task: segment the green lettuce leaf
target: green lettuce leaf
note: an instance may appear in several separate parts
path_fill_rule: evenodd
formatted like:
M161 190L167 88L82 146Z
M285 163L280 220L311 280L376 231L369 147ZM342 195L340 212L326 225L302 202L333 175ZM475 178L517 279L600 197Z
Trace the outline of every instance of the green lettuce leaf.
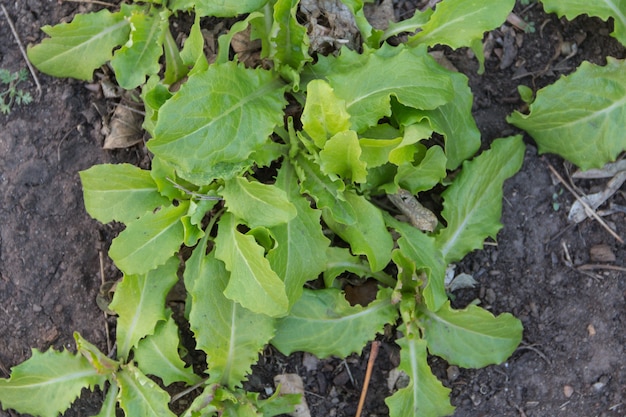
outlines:
M89 362L86 358L79 354L73 354L67 351L60 351L49 350L43 354L33 348L31 358L12 368L11 376L8 380L0 378L0 403L5 410L11 408L23 413L27 413L43 417L55 417L64 412L80 394L83 388L88 388L92 390L97 385L102 387L105 381L105 376L101 375Z
M283 280L290 307L300 298L304 285L307 281L316 279L326 267L327 252L330 242L323 233L320 221L321 211L312 209L309 200L300 194L298 182L293 168L288 162L284 162L278 174L275 185L286 193L290 201L297 208L297 216L286 223L271 228L271 233L275 240L275 247L269 250L267 257L271 267L278 275Z
M180 247L184 240L184 227L180 219L188 213L189 201L182 201L176 206L172 205L162 208L155 213L149 212L127 226L128 227L114 239L109 250L109 255L119 269L126 274L143 274L166 262Z
M495 238L497 233L503 226L500 222L503 195L502 188L504 181L519 170L523 162L525 147L520 135L514 137L498 139L493 142L491 148L469 162L465 162L461 172L449 188L442 193L444 200L444 208L441 216L447 220L447 227L436 236L436 242L442 253L446 263L456 262L461 259L469 252L482 247L484 239L488 237Z
M323 218L328 227L346 242L349 243L353 253L366 256L373 272L380 271L385 268L391 259L391 252L393 248L393 240L387 229L380 210L364 197L359 195L352 191L343 193L347 203L353 208L356 215L356 221L354 225L346 225L337 221L334 217L332 212L326 209L323 210Z
M380 119L391 114L390 100L392 96L403 105L420 109L434 109L454 99L455 93L448 72L436 63L427 53L425 48L411 49L401 46L394 48L386 44L382 48L359 57L356 53L343 49L340 57L329 61L329 67L323 70L337 97L346 101L346 109L351 116L351 128L358 132L377 124Z
M117 403L118 399L117 398L119 390L119 386L115 383L110 385L107 391L102 407L97 415L92 417L116 417Z
M447 264L444 261L443 256L436 246L435 239L427 235L409 224L398 221L390 216L385 216L386 222L398 232L400 233L400 237L397 242L400 250L405 257L409 259L414 263L417 270L422 270L427 273L428 279L422 293L425 300L426 304L430 310L437 311L447 300L444 281Z
M338 133L332 137L325 143L324 148L319 154L321 171L330 176L335 175L345 180L351 180L352 182L361 183L365 182L367 174L366 163L360 159L362 152L357 134L351 130Z
M510 314L505 313L495 317L489 312L473 304L462 310L452 309L448 300L438 311L434 312L424 308L419 308L423 316L419 319L423 324L424 336L431 354L439 356L451 363L468 368L478 368L493 364L503 363L514 351L521 341L523 328L521 322Z
M468 85L468 80L466 76L460 73L449 71L448 75L453 84L455 95L453 100L433 110L416 110L415 113L418 118L426 118L433 130L443 135L445 143L445 155L447 159L446 168L453 171L464 161L472 157L479 149L481 142L481 136L471 112L473 100L473 95Z
M306 28L298 22L296 15L298 8L299 0L278 0L274 3L273 18L273 22L270 35L270 52L269 56L272 60L281 74L287 79L293 82L297 87L300 77L300 73L305 63L311 61L308 51L309 42Z
M179 264L178 257L172 257L163 265L145 274L137 275L125 275L122 282L118 285L109 308L118 314L117 327L117 345L118 357L127 358L130 351L142 338L153 333L158 322L167 320L165 305L165 296L177 281L177 271Z
M436 7L429 21L421 27L421 31L409 38L409 45L424 44L431 46L439 44L450 46L455 49L466 46L470 46L473 40L482 39L484 32L498 27L505 21L515 4L515 0L442 0Z
M160 69L159 59L163 53L163 37L168 25L166 14L153 13L149 14L142 11L134 11L128 19L131 29L128 42L120 49L116 51L111 63L116 75L116 80L121 87L130 90L145 83L146 77L158 73Z
M175 417L168 406L170 400L170 396L152 380L147 377L137 368L131 362L123 366L121 371L117 373L116 379L120 389L119 398L120 405L124 411L126 416L146 416Z
M41 71L47 74L58 77L71 77L83 80L91 80L95 69L101 66L112 58L112 49L128 41L130 29L130 24L122 12L112 13L104 9L98 12L76 15L71 23L64 23L53 26L45 26L41 28L50 38L45 39L39 44L28 48L28 56L31 62Z
M441 181L447 175L446 167L447 159L441 147L437 146L432 146L427 150L423 159L416 165L409 163L405 163L399 166L394 181L398 186L414 194L431 189Z
M626 61L607 57L607 65L602 67L584 61L577 71L558 80L553 84L538 91L535 101L530 105L530 114L526 115L515 112L507 118L508 122L528 132L538 144L539 153L555 153L572 162L584 170L592 168L599 168L609 161L614 161L618 154L626 148L626 136L624 128L626 117Z
M143 170L130 164L100 164L79 173L81 179L86 210L92 217L103 223L108 223L114 220L127 224L135 220L147 212L152 211L161 206L169 203L169 199L162 196L157 189L157 185L152 179L149 171Z
M365 307L350 305L345 298L342 291L336 289L312 290L305 289L303 295L295 304L289 316L278 320L276 334L271 343L284 354L288 355L295 351L308 351L319 357L327 357L331 355L345 357L354 352L360 352L367 342L375 337L377 332L381 332L385 324L395 322L398 314L397 308L390 301L391 289L381 289L376 300Z
M308 134L319 149L323 148L327 140L338 133L349 130L350 126L350 116L346 110L345 101L337 98L329 84L323 80L317 79L308 83L307 88L307 96L301 119L303 126L303 130Z
M455 411L449 402L450 389L444 387L441 383L433 374L427 362L427 348L424 340L411 335L395 341L401 348L399 369L405 372L409 376L410 381L408 386L399 390L385 401L389 408L390 417L418 416L423 417L437 417L450 415Z
M137 363L140 370L145 374L155 375L161 378L165 386L178 381L193 385L199 381L200 377L194 374L192 369L185 364L178 354L179 344L179 339L178 328L170 314L166 321L161 321L157 323L154 333L140 340L137 346L134 350L134 359Z
M99 374L108 376L117 370L119 366L119 362L109 358L107 355L102 352L94 345L85 340L78 332L74 332L74 338L76 343L77 351L83 355L89 362L93 368L97 370Z
M283 123L282 109L286 102L283 96L286 85L271 72L260 69L248 69L231 62L223 64L214 64L205 71L192 75L176 94L160 108L153 139L146 145L155 155L173 164L179 176L199 185L207 184L218 178L230 178L253 163L249 160L252 153L266 144L275 126Z
M282 190L274 185L261 183L256 181L251 182L242 177L236 177L225 182L224 186L220 193L224 196L229 212L233 213L236 217L251 228L262 227L271 227L286 223L296 217L297 212L296 208L289 200L286 193Z
M257 313L264 314L273 317L278 317L287 313L289 304L288 298L286 294L285 285L276 272L272 270L268 260L264 256L264 249L255 241L254 237L240 233L237 229L237 220L232 213L225 213L220 220L217 236L215 240L215 256L226 264L226 269L231 272L231 277L224 291L226 297Z
M264 315L254 313L224 296L224 291L228 285L229 275L222 262L215 259L213 252L205 255L205 244L201 244L194 251L185 272L186 282L193 281L193 287L188 287L192 298L192 305L189 316L190 326L195 335L197 347L207 353L207 361L211 380L232 388L240 385L250 371L250 367L258 360L259 353L274 335L274 319Z
M610 34L626 46L626 5L623 1L607 0L597 0L590 2L583 0L542 0L541 2L546 12L551 13L556 13L559 17L566 16L570 21L580 15L586 14L590 16L596 16L607 21L610 17L613 17L615 30Z
M202 17L206 16L223 17L233 17L244 14L249 13L262 8L269 0L221 0L217 1L213 0L171 0L168 5L171 10L186 10L194 8L195 12Z
M301 193L308 194L315 200L318 209L327 209L331 214L334 220L345 225L353 225L357 220L357 215L353 208L345 199L344 194L345 184L339 179L332 180L321 172L319 166L307 156L300 154L294 159L296 171L301 183Z

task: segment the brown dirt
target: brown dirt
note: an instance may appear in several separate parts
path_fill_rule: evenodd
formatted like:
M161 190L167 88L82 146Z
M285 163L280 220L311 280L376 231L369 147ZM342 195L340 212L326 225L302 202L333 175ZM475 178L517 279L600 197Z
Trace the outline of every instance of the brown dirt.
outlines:
M453 389L451 400L457 406L456 417L498 416L561 417L626 416L626 322L626 273L607 269L584 272L577 267L594 262L589 251L604 243L616 258L608 264L625 268L626 250L592 219L570 228L565 217L573 198L551 175L529 138L525 162L521 172L506 183L502 231L496 245L471 255L458 266L456 271L470 273L480 282L476 289L457 292L457 307L476 299L494 313L510 311L524 322L524 342L506 363L477 370L456 370L437 357L430 362L442 382ZM94 303L100 284L99 249L104 249L116 230L90 219L84 210L77 172L98 163L142 160L145 151L139 147L113 153L102 150L102 116L109 103L85 88L83 83L39 75L44 89L41 99L0 118L0 375L30 356L30 348L74 348L72 333L77 331L105 351L107 347L104 315ZM516 12L535 24L536 32L525 34L511 65L503 70L495 54L488 59L484 76L476 75L477 64L464 50L445 53L451 62L469 77L475 97L474 113L485 142L517 132L504 118L521 105L515 88L520 82L535 89L554 82L561 74L573 71L583 59L602 64L607 55L625 58L624 49L608 35L611 25L594 18L580 18L570 23L543 12L538 4L526 10L518 5ZM259 392L272 385L272 376L283 371L298 372L304 379L313 416L353 416L360 393L369 348L344 360L334 358L318 361L300 353L285 358L270 347L264 352L247 386ZM28 0L17 2L2 0L25 43L41 40L40 26L66 20L76 13L95 9L91 5ZM381 337L382 344L363 416L386 416L386 376L398 361L398 349L389 335ZM0 12L0 68L15 70L26 67L5 21ZM96 414L103 397L97 393L83 396L65 415L86 416ZM586 35L576 55L562 63L564 56L551 60L560 40L579 40L582 32ZM621 236L626 236L625 214L613 214L607 218ZM413 1L398 1L395 8L399 14L415 6ZM109 280L118 274L105 259L105 274ZM554 156L546 159L564 173L564 163ZM577 184L587 191L603 184L589 181ZM612 198L615 204L626 205L624 191ZM35 85L30 81L23 86L35 96ZM0 417L15 415L0 410ZM503 31L493 31L495 37L503 36Z

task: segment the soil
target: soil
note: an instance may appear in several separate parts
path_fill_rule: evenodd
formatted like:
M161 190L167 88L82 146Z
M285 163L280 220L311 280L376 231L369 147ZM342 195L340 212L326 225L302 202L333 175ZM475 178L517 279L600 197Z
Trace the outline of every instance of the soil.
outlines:
M459 417L499 416L532 417L626 416L626 272L626 249L592 218L572 227L566 217L574 198L549 172L549 163L565 176L570 168L555 156L539 157L532 140L526 137L528 145L523 169L504 185L503 226L496 243L468 256L455 270L473 275L479 285L455 293L456 308L475 300L494 313L511 312L522 320L525 330L522 344L506 363L477 370L458 369L435 357L430 359L434 372L452 391L451 400ZM98 163L141 162L146 154L142 145L119 151L103 151L103 120L112 104L77 80L61 80L38 74L42 87L41 98L0 118L0 376L7 377L9 368L29 358L31 349L74 349L73 332L77 331L106 352L108 327L115 324L107 321L95 302L101 283L101 267L107 280L120 277L104 252L118 229L91 220L84 209L78 172ZM469 77L475 100L473 112L486 144L496 138L518 133L504 118L514 110L525 107L515 90L520 83L537 89L574 70L584 59L602 65L608 55L623 59L626 52L610 35L612 24L584 16L571 22L544 13L538 3L530 2L530 7L518 5L514 11L535 27L534 32L517 32L517 46L498 50L499 43L486 61L486 73L477 75L477 62L466 50L452 51L440 48L451 63ZM320 360L304 353L285 357L270 347L266 348L246 387L263 393L277 373L296 372L303 377L312 416L354 416L369 354L369 345L361 355ZM75 13L96 10L94 4L32 0L14 1L2 0L24 44L42 39L40 26L70 20ZM384 400L389 394L386 381L389 371L398 364L399 352L390 334L380 336L381 348L375 365L363 416L388 416ZM16 71L26 66L4 16L0 13L0 68ZM101 392L85 393L65 415L82 416L96 415L102 400ZM617 212L604 218L620 236L626 237L626 214ZM578 42L578 52L570 58L553 53L564 42ZM409 16L418 1L396 1L395 14ZM604 181L576 181L584 193L602 186ZM490 33L495 39L507 40L510 24ZM610 199L615 204L626 206L624 190ZM35 96L36 87L31 78L21 86ZM0 409L0 417L19 415ZM584 269L584 265L601 265L596 269Z

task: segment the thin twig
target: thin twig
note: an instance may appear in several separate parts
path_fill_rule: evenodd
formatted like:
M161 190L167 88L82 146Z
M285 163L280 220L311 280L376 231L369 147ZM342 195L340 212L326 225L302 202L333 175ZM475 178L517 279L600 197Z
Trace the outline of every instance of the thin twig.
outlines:
M208 379L207 377L199 382L192 386L178 393L171 397L170 404L173 404L181 398L185 396L196 389L199 388L205 384Z
M379 350L380 342L378 341L374 341L371 346L370 355L368 361L365 377L358 406L355 417L359 417L361 416L368 388L371 377L373 366Z
M112 345L110 337L110 331L108 321L108 317L106 312L103 312L104 318L105 329L107 346L107 351L110 353L112 350ZM105 282L104 261L104 255L103 251L99 249L98 251L99 255L100 271L101 283L103 286Z
M0 3L0 7L2 10L8 23L12 33L23 57L27 65L36 85L37 91L37 98L39 99L42 94L42 88L38 78L36 74L35 70L29 60L26 52L21 41L13 23L4 5Z
M575 191L561 176L551 164L544 159L544 161L547 165L549 169L552 173L563 185L581 204L585 209L588 214L594 217L600 224L603 227L617 240L624 245L624 240L604 222L604 220L578 195Z
M626 267L617 266L615 265L593 264L587 264L577 267L577 269L586 271L589 270L597 270L602 269L616 271L622 272L626 272Z

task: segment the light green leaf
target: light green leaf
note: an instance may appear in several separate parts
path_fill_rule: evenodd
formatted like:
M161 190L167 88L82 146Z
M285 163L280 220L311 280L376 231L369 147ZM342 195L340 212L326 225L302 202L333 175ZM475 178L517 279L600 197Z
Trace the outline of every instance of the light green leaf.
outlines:
M434 109L452 100L455 94L448 72L438 65L427 53L425 47L415 51L402 46L393 48L386 43L381 49L362 58L354 57L355 53L344 49L341 56L329 68L330 72L326 76L337 97L346 101L346 109L351 116L352 129L359 132L366 128L377 124L380 119L391 114L390 97L394 97L403 105L420 109Z
M117 322L117 343L118 357L125 359L130 351L141 339L147 335L153 334L158 321L168 320L165 311L165 296L177 281L177 271L179 262L177 257L172 257L163 265L145 274L137 275L125 275L122 281L117 287L112 302L109 307L119 315Z
M248 69L231 62L223 64L214 64L205 71L192 75L176 94L161 107L155 129L155 137L148 142L149 149L157 156L172 163L180 176L199 185L208 184L216 178L229 178L251 164L249 157L253 152L266 144L275 126L283 123L284 92L286 85L271 72L260 69Z
M404 134L401 142L396 149L391 150L389 157L389 162L399 166L408 162L413 162L415 158L415 153L420 150L425 151L425 146L418 143L419 142L430 137L434 130L425 122L416 122L404 127Z
M312 60L308 53L309 42L307 34L307 29L297 21L296 15L298 8L299 0L278 0L274 3L273 20L274 18L270 35L270 57L281 74L287 79L293 82L297 86L300 78L299 74L305 63Z
M92 390L97 385L102 387L105 381L105 376L99 374L81 354L72 354L67 351L58 351L50 350L44 353L33 349L31 358L12 368L11 376L8 380L0 378L0 403L5 410L11 408L22 413L27 413L43 417L55 417L66 410L80 394L83 388L88 388Z
M431 354L440 356L453 364L468 368L478 368L493 364L503 363L514 351L522 340L522 323L508 312L495 317L490 312L474 305L469 305L466 309L460 310L452 309L448 300L436 313L425 308L419 308L423 316L419 319L423 324L424 336Z
M446 388L441 383L433 374L427 362L427 352L425 340L410 335L395 341L401 348L399 369L405 372L409 376L410 381L408 386L399 390L385 401L389 408L390 417L404 417L409 416L432 417L448 416L454 412L454 407L450 405L449 400L450 389Z
M324 283L327 288L333 287L334 280L341 274L346 271L350 272L362 278L373 275L369 266L366 261L358 256L352 255L349 249L333 246L328 248L327 253L328 261L324 270Z
M184 226L180 220L188 211L189 201L181 201L178 206L171 205L160 209L155 213L150 212L145 214L131 224L113 240L108 254L113 260L118 268L126 274L143 274L161 265L179 249L184 240Z
M224 197L229 211L251 228L262 227L270 227L286 223L295 217L297 213L296 207L290 202L285 192L274 185L261 183L256 181L251 182L242 177L236 177L225 182L224 187L220 192Z
M184 64L189 67L193 68L191 72L192 73L203 71L208 68L208 62L204 52L204 38L201 31L200 20L200 16L196 15L194 23L189 32L189 36L183 46L180 56Z
M320 221L321 211L312 209L309 200L300 194L298 182L293 168L288 162L284 162L279 172L276 181L276 187L284 190L290 200L297 210L297 216L287 223L273 227L271 231L276 243L275 247L269 251L267 257L272 268L284 282L287 296L289 300L290 308L300 297L305 283L318 277L326 267L326 252L330 244L329 240L324 236Z
M398 22L389 22L389 27L384 31L383 38L384 40L402 33L413 33L429 21L434 11L433 9L428 8L422 11L416 9L412 17Z
M218 387L218 384L211 384L204 387L204 390L194 399L192 403L181 417L214 417L218 411L216 398L216 391Z
M233 17L244 14L249 13L262 8L268 0L181 0L172 0L168 6L173 10L184 10L193 8L201 17L209 16L220 17Z
M345 298L342 291L336 289L312 290L305 289L303 295L295 304L289 316L278 321L276 336L272 339L271 343L284 354L288 355L296 351L308 351L321 358L333 355L345 357L354 352L360 352L367 342L375 337L377 332L381 332L385 324L395 322L398 314L397 308L391 304L390 297L391 289L381 289L376 300L365 307L350 305Z
M129 23L125 18L122 12L112 13L104 9L96 13L80 14L76 15L72 22L59 24L53 27L49 26L42 27L43 31L50 36L39 44L28 48L28 58L41 72L58 77L71 77L83 80L92 80L93 71L112 58L112 49L127 41L130 29Z
M336 175L345 180L350 180L357 183L362 183L366 181L367 172L366 165L360 158L362 152L356 132L350 130L338 133L332 137L326 142L323 150L319 154L321 171L328 175Z
M162 43L163 50L165 57L165 69L163 79L163 84L171 85L182 79L182 78L188 74L190 67L184 64L176 42L171 33L169 27L165 26L162 30L163 34L161 43Z
M433 146L427 150L426 154L422 160L416 166L410 163L406 163L399 165L395 181L401 188L408 190L412 194L416 194L422 191L430 190L442 180L446 175L446 165L447 159L441 147L437 146Z
M502 225L500 221L502 206L502 188L504 181L519 170L523 162L525 147L520 135L513 137L498 139L493 142L491 148L469 162L464 162L462 171L449 188L442 193L444 200L444 208L441 215L447 220L447 227L436 236L436 242L442 253L446 263L456 262L464 257L468 252L482 247L484 239L488 237L495 238Z
M284 284L278 275L271 268L269 262L264 256L264 249L258 245L253 237L242 234L236 229L237 223L235 216L231 213L225 213L220 220L217 236L215 240L216 250L216 257L225 263L227 269L232 273L224 293L226 297L257 313L264 314L273 317L278 317L287 313L289 304Z
M168 406L170 400L170 396L152 380L147 377L131 363L124 365L122 371L117 373L117 381L120 388L119 399L120 404L126 416L159 417L175 417Z
M541 2L546 12L551 13L557 13L558 17L566 16L570 21L580 15L586 14L590 16L597 16L606 21L613 16L615 30L610 34L626 46L626 4L621 0L596 0L592 2L581 0L542 0Z
M232 388L240 385L250 371L252 365L257 362L259 353L274 335L274 319L262 314L256 314L224 296L224 291L227 287L230 276L223 263L215 259L213 252L204 255L205 246L201 244L192 255L192 268L185 271L185 276L193 275L193 287L190 291L192 298L192 305L189 318L190 326L195 335L197 347L206 353L209 372L213 381Z
M553 84L538 91L535 101L530 105L530 114L526 115L516 112L508 117L507 121L529 133L537 143L540 153L555 153L572 162L584 170L602 167L606 162L614 161L618 154L626 148L626 136L624 129L624 122L626 115L626 61L608 57L606 66L602 67L584 61L577 71L558 80Z
M357 216L351 205L345 200L344 195L345 184L340 180L332 180L327 176L321 173L319 166L313 161L301 154L295 160L295 165L296 171L301 183L301 193L308 194L315 200L318 209L327 209L331 214L335 221L347 225L353 225L357 220Z
M331 137L350 128L350 116L346 109L345 101L336 97L334 91L326 81L320 79L316 79L308 83L307 88L307 96L301 119L303 126L303 130L308 134L319 149L323 148L327 140Z
M181 222L183 226L184 232L184 237L183 244L188 247L192 247L204 236L204 232L201 227L201 226L197 224L193 224L192 216L186 215L181 218ZM190 211L194 210L191 207L192 205L197 207L193 201L190 201Z
M454 170L465 160L471 158L479 149L481 142L481 136L471 112L473 100L473 95L468 85L468 80L466 76L460 73L448 71L448 75L454 85L455 99L433 110L416 110L418 117L423 117L428 120L432 129L444 136L447 165L447 170Z
M162 321L157 324L154 333L140 340L137 346L134 350L134 359L138 364L139 369L145 374L155 375L162 379L164 385L166 386L178 381L192 385L200 381L200 377L194 374L192 369L183 362L178 353L179 343L178 327L170 315L166 321Z
M353 253L366 256L373 272L380 271L385 268L391 259L391 252L393 248L393 240L385 225L381 211L365 198L351 191L343 193L347 202L353 209L356 214L356 223L349 226L338 222L328 210L323 210L323 218L328 227L346 242L349 243Z
M120 364L103 353L94 345L85 340L78 332L74 332L74 337L76 344L77 350L87 359L94 369L96 369L99 374L107 376L116 371Z
M488 31L500 26L505 21L515 4L515 0L445 0L437 4L435 11L428 22L422 26L421 31L409 38L409 45L423 44L433 46L440 44L449 46L455 49L470 45L473 39L482 39L484 32Z
M116 417L117 401L117 396L119 391L118 384L114 383L109 386L102 407L97 415L92 417Z
M417 270L424 270L428 276L427 282L422 292L422 294L429 309L436 311L447 301L444 282L445 278L445 273L447 265L444 261L442 254L436 246L435 239L427 235L411 225L396 220L390 216L385 217L388 224L401 234L401 236L397 243L402 254L413 262Z
M394 139L380 139L362 138L358 141L362 152L360 159L365 163L368 169L377 168L389 162L389 155L391 151L397 148L402 141L402 136Z
M116 79L119 85L126 89L132 89L144 83L147 76L158 73L160 69L159 59L163 52L162 48L164 32L167 28L167 16L156 13L149 14L138 10L133 12L128 19L131 29L128 42L120 49L115 52L111 65L115 71Z
M169 203L168 199L162 196L157 190L157 186L150 176L150 171L143 170L130 164L100 164L79 173L81 179L86 210L94 218L103 223L108 223L114 220L128 224L147 212L152 211L161 206Z
M177 186L182 185L189 185L186 181L177 177L175 167L170 163L159 157L154 156L152 160L150 174L159 191L162 195L167 197L171 200L180 199L184 199L186 195L184 191Z

